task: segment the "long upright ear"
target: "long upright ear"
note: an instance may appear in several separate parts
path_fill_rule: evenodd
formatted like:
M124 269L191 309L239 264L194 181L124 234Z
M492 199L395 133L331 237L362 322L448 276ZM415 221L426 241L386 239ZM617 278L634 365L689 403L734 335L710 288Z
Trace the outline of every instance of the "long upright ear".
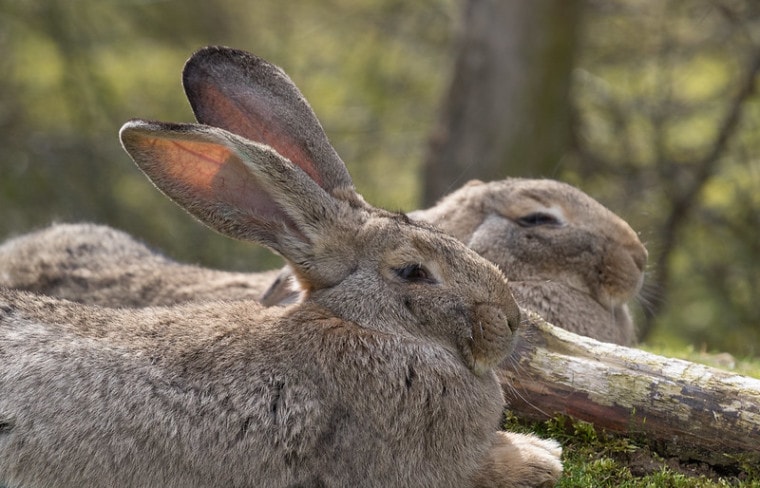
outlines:
M133 120L121 127L120 138L125 149L140 168L161 191L203 222L220 232L232 237L259 242L271 248L292 262L304 262L312 258L314 240L324 236L338 220L340 203L313 181L311 177L270 148L244 139L222 129L194 124L173 124Z
M183 73L183 85L196 117L200 123L222 128L250 140L268 145L305 171L321 186L330 193L337 188L352 188L353 184L344 164L332 146L314 113L296 86L282 70L264 60L246 52L223 47L206 47L193 54L185 65Z

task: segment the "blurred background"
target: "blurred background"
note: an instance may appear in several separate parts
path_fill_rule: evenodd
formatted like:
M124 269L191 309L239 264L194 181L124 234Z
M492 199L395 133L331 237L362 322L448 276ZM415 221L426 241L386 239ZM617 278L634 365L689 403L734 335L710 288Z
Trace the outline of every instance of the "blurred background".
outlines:
M471 178L496 179L511 176L550 177L575 184L630 222L650 249L650 266L636 315L646 342L732 353L744 357L760 355L760 98L755 91L760 67L760 3L755 0L539 0L531 1L455 0L257 0L0 0L0 239L58 222L95 221L125 230L176 259L229 269L248 270L277 267L281 261L263 249L224 238L203 227L155 190L121 149L116 135L123 122L134 117L176 121L193 121L179 81L184 60L201 45L223 44L251 51L283 67L309 100L368 202L391 209L408 210L428 205Z

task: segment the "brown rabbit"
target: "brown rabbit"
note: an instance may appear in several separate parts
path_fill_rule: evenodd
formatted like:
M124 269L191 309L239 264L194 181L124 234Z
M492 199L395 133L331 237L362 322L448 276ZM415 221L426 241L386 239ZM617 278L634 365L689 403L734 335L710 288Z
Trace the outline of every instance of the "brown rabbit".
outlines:
M126 233L103 225L81 223L77 224L55 224L43 229L11 239L0 246L0 285L94 305L117 307L138 307L168 305L190 301L260 299L281 273L277 270L258 273L243 273L218 270L176 262L156 252ZM282 301L274 290L267 295L271 301ZM291 295L290 288L278 283L276 289Z
M538 313L549 322L573 332L608 342L626 345L635 344L635 330L627 304L641 290L648 253L637 235L626 222L585 193L570 185L552 180L512 178L488 183L473 181L445 197L432 208L411 213L410 217L434 224L501 268L510 281L510 287L519 305Z
M159 189L205 223L230 236L262 243L284 256L305 290L302 302L286 308L265 308L252 300L194 303L179 306L126 309L94 307L15 290L0 289L0 480L11 487L120 487L387 486L485 487L552 486L562 471L556 442L497 431L503 405L501 389L492 368L508 354L519 317L502 272L458 241L427 225L370 206L354 191L351 179L301 94L283 72L251 54L225 48L204 48L189 60L185 70L204 81L197 88L233 103L254 103L239 116L290 151L281 152L213 126L129 121L119 133L125 149Z

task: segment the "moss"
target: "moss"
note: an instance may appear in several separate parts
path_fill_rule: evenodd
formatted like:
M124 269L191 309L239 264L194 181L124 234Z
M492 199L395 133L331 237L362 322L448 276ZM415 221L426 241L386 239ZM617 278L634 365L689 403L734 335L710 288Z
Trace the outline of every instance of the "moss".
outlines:
M588 487L657 488L661 487L684 488L733 487L760 487L760 468L744 463L739 459L736 467L729 470L716 468L702 463L683 462L676 459L662 457L650 449L643 440L608 434L598 430L591 424L561 416L542 422L525 422L507 412L504 425L509 431L532 432L542 437L555 439L563 445L564 474L557 487Z

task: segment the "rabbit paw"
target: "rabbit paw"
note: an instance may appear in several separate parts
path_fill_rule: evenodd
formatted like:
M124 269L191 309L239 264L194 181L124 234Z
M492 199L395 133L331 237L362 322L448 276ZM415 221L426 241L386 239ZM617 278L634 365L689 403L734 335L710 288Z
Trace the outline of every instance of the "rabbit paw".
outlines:
M506 432L497 432L487 461L482 465L476 479L475 486L479 488L516 488L551 487L555 485L563 471L561 460L562 447L555 441L542 439L535 436Z

